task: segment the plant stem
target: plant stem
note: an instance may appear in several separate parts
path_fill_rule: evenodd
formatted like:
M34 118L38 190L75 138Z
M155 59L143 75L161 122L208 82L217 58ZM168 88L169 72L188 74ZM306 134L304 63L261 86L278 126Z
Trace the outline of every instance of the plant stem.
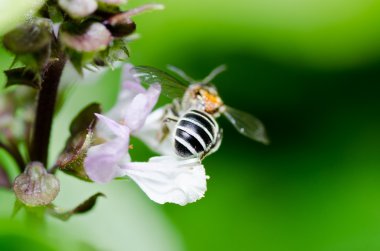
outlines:
M21 172L23 171L25 167L25 163L22 156L17 148L15 147L12 148L1 142L0 143L0 148L4 149L7 152L11 155L19 167L19 168Z
M37 108L36 113L36 122L35 120L33 135L31 147L31 160L40 162L47 166L48 153L50 137L57 95L60 79L66 62L66 58L62 52L62 55L58 57L58 59L47 66L47 70L43 76L42 87L41 91L39 93Z

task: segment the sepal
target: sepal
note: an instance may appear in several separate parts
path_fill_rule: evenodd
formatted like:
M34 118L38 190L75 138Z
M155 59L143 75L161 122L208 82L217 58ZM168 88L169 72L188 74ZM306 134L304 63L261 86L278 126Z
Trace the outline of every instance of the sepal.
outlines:
M73 215L86 213L93 209L96 204L98 198L101 197L106 197L105 195L101 193L97 193L89 198L85 201L73 209L69 210L64 210L52 204L48 206L47 211L48 214L63 221L66 221L70 219Z
M5 74L7 78L7 81L5 87L8 87L14 85L22 85L31 87L37 89L41 89L41 76L33 71L29 70L25 67L19 67L21 68L16 68L4 71Z
M129 52L124 39L120 38L121 39L114 39L110 45L106 50L102 51L96 56L94 60L94 64L98 66L108 66L113 67L114 63L118 61L123 61L127 60L129 56Z
M101 109L99 104L94 103L89 105L80 112L72 122L70 126L70 133L71 135L66 144L65 148L59 157L57 161L56 165L59 169L68 174L78 178L86 181L90 181L84 169L84 160L87 155L87 152L93 140L94 130L97 120L94 113L100 113Z

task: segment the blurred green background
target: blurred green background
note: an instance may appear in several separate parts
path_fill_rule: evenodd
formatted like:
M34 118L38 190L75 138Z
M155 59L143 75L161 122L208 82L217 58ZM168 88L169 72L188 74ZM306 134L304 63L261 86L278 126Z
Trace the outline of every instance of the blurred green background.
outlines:
M132 63L165 68L168 63L177 66L195 78L201 79L215 67L224 63L228 65L228 71L217 77L215 82L225 102L231 106L250 112L260 118L266 125L272 142L270 146L262 146L239 135L226 120L219 120L225 131L224 143L218 153L206 159L204 164L210 177L206 198L185 207L153 204L133 182L116 181L106 186L84 184L62 174L62 191L57 201L60 205L71 207L98 190L105 191L109 198L100 200L94 211L84 216L78 216L66 224L49 219L53 249L68 250L68 243L87 243L100 250L177 250L198 251L202 250L317 251L380 251L380 85L380 0L238 0L232 1L198 0L189 1L161 0L167 6L165 11L146 14L135 18L141 38L130 44ZM63 110L56 119L52 148L52 162L68 137L67 126L78 110L91 101L101 101L107 110L111 107L116 97L120 79L120 68L85 80L79 80ZM10 212L13 196L0 193L0 211L4 217ZM135 159L145 159L152 154L141 144L135 141ZM3 70L11 63L3 50L0 56ZM65 245L57 245L54 241L59 236L64 236ZM129 6L137 6L148 1L131 0ZM8 228L0 228L0 236L7 236ZM36 244L42 238L36 232Z

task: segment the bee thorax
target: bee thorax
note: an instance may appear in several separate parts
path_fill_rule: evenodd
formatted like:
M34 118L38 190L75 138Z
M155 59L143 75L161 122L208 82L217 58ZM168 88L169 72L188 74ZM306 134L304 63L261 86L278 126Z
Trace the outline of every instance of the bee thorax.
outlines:
M193 84L188 89L183 99L182 103L183 107L188 109L192 108L194 109L203 111L214 116L214 117L218 117L221 113L221 108L222 110L224 104L219 95L215 87L211 85Z

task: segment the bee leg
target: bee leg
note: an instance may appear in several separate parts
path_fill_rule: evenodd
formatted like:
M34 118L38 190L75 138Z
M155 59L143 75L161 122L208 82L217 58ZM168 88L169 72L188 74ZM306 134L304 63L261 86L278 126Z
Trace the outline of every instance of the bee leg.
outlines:
M170 132L170 128L168 125L168 123L173 122L177 122L178 120L177 113L173 104L169 104L165 109L164 114L162 117L162 125L157 135L157 137L160 143L162 143L168 136Z
M157 137L159 142L161 143L166 139L169 134L170 131L167 125L165 124L163 124L160 131L158 132Z
M174 99L170 108L172 110L170 110L174 116L179 117L180 115L179 116L179 111L181 111L181 103L179 99Z
M219 150L219 148L220 148L223 136L223 130L221 127L219 130L216 138L215 141L208 151L206 152L204 158L207 154L208 155L212 154Z
M200 160L203 160L205 157L214 153L219 149L222 141L223 135L223 130L221 127L218 132L218 134L216 138L214 143L211 145L209 149L205 151L199 156Z
M165 123L174 122L178 122L178 118L174 117L167 117L162 121Z

